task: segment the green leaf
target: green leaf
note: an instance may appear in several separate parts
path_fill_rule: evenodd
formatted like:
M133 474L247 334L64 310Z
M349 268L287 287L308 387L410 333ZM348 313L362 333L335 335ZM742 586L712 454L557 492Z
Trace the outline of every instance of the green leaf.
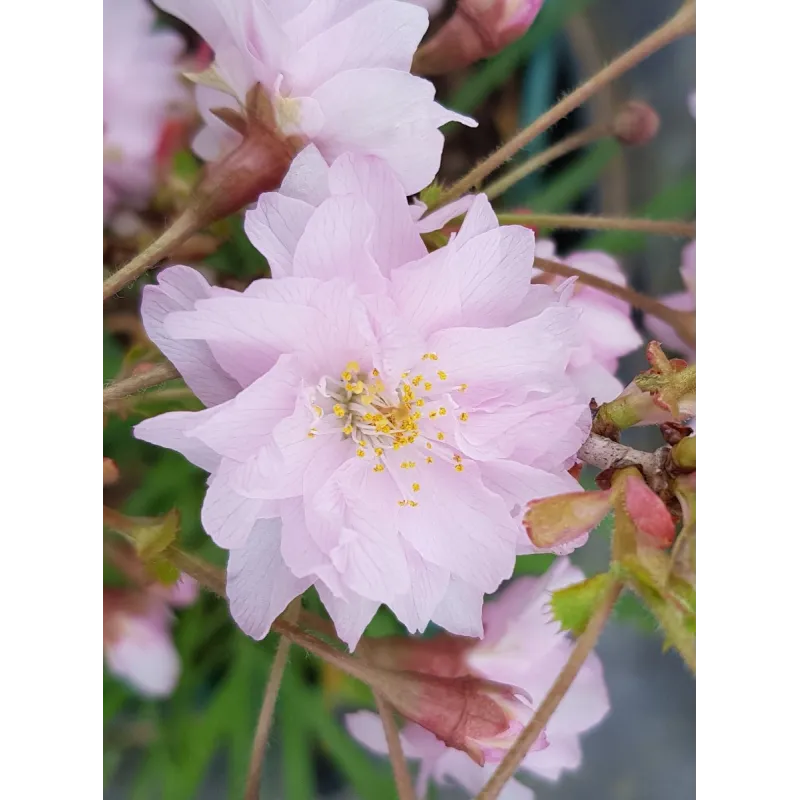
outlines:
M544 574L552 564L556 557L551 554L531 554L517 557L513 575L513 577L517 577L527 575L539 576Z
M482 104L494 90L505 84L536 48L563 28L572 15L588 7L593 0L552 0L545 4L535 21L525 35L477 68L462 86L446 100L445 106L459 112L467 114L472 112Z
M602 598L614 578L610 573L601 573L581 582L553 592L551 600L551 606L554 618L560 622L563 630L572 632L577 635L583 632L599 602Z

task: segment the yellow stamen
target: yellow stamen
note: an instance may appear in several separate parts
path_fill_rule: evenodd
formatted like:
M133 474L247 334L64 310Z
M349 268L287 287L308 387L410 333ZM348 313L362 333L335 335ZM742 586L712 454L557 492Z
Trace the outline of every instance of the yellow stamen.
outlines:
M412 491L416 492L420 491L420 484L418 483L413 483L412 486Z
M412 500L408 500L410 501L407 501L409 506L413 507L417 507L419 505L418 502Z
M445 438L445 437L444 433L440 432L437 434L437 438L439 441L443 441Z
M454 467L457 472L459 472L463 471L464 467L463 464L459 463Z
M432 444L429 442L426 443L426 448L428 449L432 449Z
M353 431L353 426L349 424L342 429L344 435L349 436Z
M339 404L335 404L333 407L333 411L336 416L340 418L344 417L346 412L345 408Z
M425 382L424 387L426 391L430 391L432 388L432 383L430 382Z
M377 368L372 369L372 373L373 377L379 377L380 374Z
M464 392L468 389L467 384L462 384L459 386L459 390L460 392Z
M438 376L440 380L444 381L447 379L447 375L444 371L440 370L437 372L437 376Z
M446 415L447 412L445 407L440 407L438 411L439 416L443 416Z
M359 457L363 457L365 456L365 452L363 449L359 449L356 451L356 455Z
M465 422L468 420L468 416L469 416L467 412L462 412L459 416L460 421Z
M377 473L383 472L385 468L383 464L378 464L373 467L373 471Z
M384 451L384 449L379 447L377 448L375 448L375 454L380 457L381 456L383 455Z
M426 463L430 464L433 463L433 457L429 456L427 457L426 458Z

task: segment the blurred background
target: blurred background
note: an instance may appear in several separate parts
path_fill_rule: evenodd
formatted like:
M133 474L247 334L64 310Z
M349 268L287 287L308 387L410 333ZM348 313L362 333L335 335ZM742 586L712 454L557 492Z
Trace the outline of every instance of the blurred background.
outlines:
M253 642L233 627L224 602L203 592L193 604L177 610L173 633L181 664L180 680L169 698L148 701L104 669L104 786L108 798L241 798L255 724L275 641ZM531 145L528 155L603 117L627 99L645 100L660 114L661 128L654 140L639 148L624 148L610 138L565 158L520 184L496 205L545 212L568 211L682 219L695 218L695 123L686 102L695 85L695 40L689 37L659 52ZM664 654L650 618L633 598L626 598L598 646L611 696L612 713L585 738L582 768L554 785L532 781L538 800L687 800L694 797L695 682L674 653ZM478 118L480 128L449 131L442 171L444 179L455 179L518 127L529 123L572 87L669 17L679 0L548 0L528 33L499 56L436 82L439 102ZM263 773L263 797L296 800L394 797L389 765L365 752L337 722L345 711L372 705L368 692L293 648ZM181 544L222 566L223 555L202 533L199 517L206 476L175 453L134 441L129 430L144 416L177 407L165 398L156 408L145 399L120 414L107 415L103 455L116 461L121 478L105 489L105 504L131 515L157 516L176 508L181 515ZM553 235L562 253L574 249L601 249L618 256L634 288L655 296L683 288L679 274L681 240L624 233L581 234L570 232ZM234 286L263 273L263 260L242 234L240 220L232 219L219 226L224 245L190 263L204 264L220 283ZM104 337L104 381L112 380L142 355L134 324L138 298L129 295L107 304ZM572 558L588 575L606 568L608 533L600 532ZM366 633L379 636L399 630L393 616L383 609ZM646 366L641 351L624 359L620 376L624 383ZM519 573L542 573L550 563L550 556L521 557ZM175 170L189 181L198 164L183 150L175 156ZM644 450L660 446L657 428L626 439ZM106 263L120 263L126 237L106 241ZM104 587L121 585L123 578L107 558L104 568ZM463 792L439 790L435 797L464 797ZM312 592L305 602L319 603Z

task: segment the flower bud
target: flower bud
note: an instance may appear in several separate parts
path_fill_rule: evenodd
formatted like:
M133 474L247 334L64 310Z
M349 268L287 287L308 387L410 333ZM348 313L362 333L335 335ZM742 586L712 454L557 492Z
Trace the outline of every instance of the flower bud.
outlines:
M465 653L478 641L465 637L458 637L445 634L441 634L427 639L398 636L390 636L362 639L358 649L362 656L375 666L385 669L415 672L442 677L457 677L469 674Z
M634 525L638 542L647 547L662 549L669 547L675 537L675 527L670 513L661 499L646 483L637 469L625 469L619 481L614 481L615 489L621 493L621 507Z
M655 137L660 127L660 117L652 107L645 103L638 101L630 101L623 106L615 116L613 122L613 132L615 136L623 145L636 146L647 143Z
M591 531L604 519L611 509L611 490L569 493L538 499L529 503L523 521L527 534L533 545L541 550L553 550L558 548L560 553L565 546L571 545L573 549L583 544Z
M112 459L105 457L103 459L103 486L115 483L119 479L120 475L118 467Z
M534 711L529 704L521 700L525 695L520 689L470 676L450 678L407 672L385 672L384 677L376 687L401 715L425 728L448 746L465 752L481 767L487 762L499 762L531 718ZM544 749L548 744L544 732L537 740L531 750Z
M544 0L460 0L454 13L433 37L418 50L411 70L417 75L438 75L464 68L478 60L492 56L525 34L540 10Z

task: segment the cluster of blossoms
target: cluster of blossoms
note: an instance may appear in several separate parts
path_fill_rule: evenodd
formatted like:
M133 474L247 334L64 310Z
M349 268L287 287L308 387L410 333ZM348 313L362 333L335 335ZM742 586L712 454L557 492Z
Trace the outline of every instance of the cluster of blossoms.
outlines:
M525 702L503 703L511 721L501 733L483 728L474 732L471 744L479 758L447 746L423 726L409 722L400 733L406 757L420 760L416 795L426 797L426 784L431 778L443 785L458 783L473 795L481 789L545 695L569 657L573 644L552 617L549 607L551 592L582 580L583 574L565 559L558 559L544 576L518 578L495 599L485 605L483 613L485 636L479 641L465 640L443 634L414 642L414 648L400 641L395 648L378 638L366 653L376 656L383 654L388 666L448 677L473 675L517 687L525 693ZM580 735L597 725L610 709L600 660L592 653L549 722L521 764L521 769L546 780L557 780L563 772L579 767L581 759ZM345 722L352 735L375 752L387 754L385 735L380 719L373 712L363 711L348 715ZM533 792L518 781L511 780L502 797L532 800Z
M573 474L591 425L590 401L614 400L624 388L615 375L621 357L642 345L626 303L605 293L533 270L534 252L623 286L626 278L617 264L604 253L586 252L559 259L552 242L538 241L527 227L501 226L485 194L472 195L432 212L407 197L427 187L439 171L445 122L476 123L435 103L432 83L409 72L435 3L385 0L156 0L158 6L192 26L213 49L213 65L192 79L203 125L193 145L212 170L239 152L251 154L237 164L258 165L265 152L279 153L268 187L245 215L245 233L265 258L271 276L238 291L215 286L190 266L169 266L143 291L142 318L147 333L207 408L161 414L135 426L137 438L179 452L210 475L202 510L203 527L216 544L228 551L227 594L233 618L248 635L261 640L291 601L314 586L343 641L353 650L382 603L413 634L433 623L446 631L431 640L404 640L409 671L440 677L474 677L520 688L528 701L494 698L503 711L500 727L475 732L456 749L414 721L401 732L407 756L421 759L420 794L430 777L478 790L529 720L574 646L550 616L549 599L554 590L583 579L564 557L541 579L520 579L484 607L484 598L511 577L517 556L542 551L564 556L587 541L585 530L537 547L522 522L530 501L582 492ZM131 180L107 157L104 178L107 206L137 201L152 183L154 142L168 103L181 96L173 62L180 49L175 35L151 31L152 13L143 6L119 51L119 68L108 66L115 15L106 13L106 87L127 80L126 54L144 68L136 108L107 105L106 155L119 149L140 160ZM175 597L160 589L107 595L106 652L110 668L152 695L169 691L177 676L177 659L168 638L169 604L180 605L193 587L180 583ZM579 735L599 722L609 709L601 668L592 654L522 767L551 780L580 762ZM530 25L542 2L460 3L453 24L496 33L474 39L500 47ZM377 718L363 711L348 718L351 733L371 749L386 752ZM429 250L423 237L458 218L461 224L444 246ZM449 48L447 23L426 45L429 66ZM111 120L127 126L126 112L148 121L147 134L134 126L124 143ZM140 670L143 649L154 644L161 654L150 672ZM533 794L514 781L507 790L520 799ZM108 0L107 5L135 7L133 0Z

